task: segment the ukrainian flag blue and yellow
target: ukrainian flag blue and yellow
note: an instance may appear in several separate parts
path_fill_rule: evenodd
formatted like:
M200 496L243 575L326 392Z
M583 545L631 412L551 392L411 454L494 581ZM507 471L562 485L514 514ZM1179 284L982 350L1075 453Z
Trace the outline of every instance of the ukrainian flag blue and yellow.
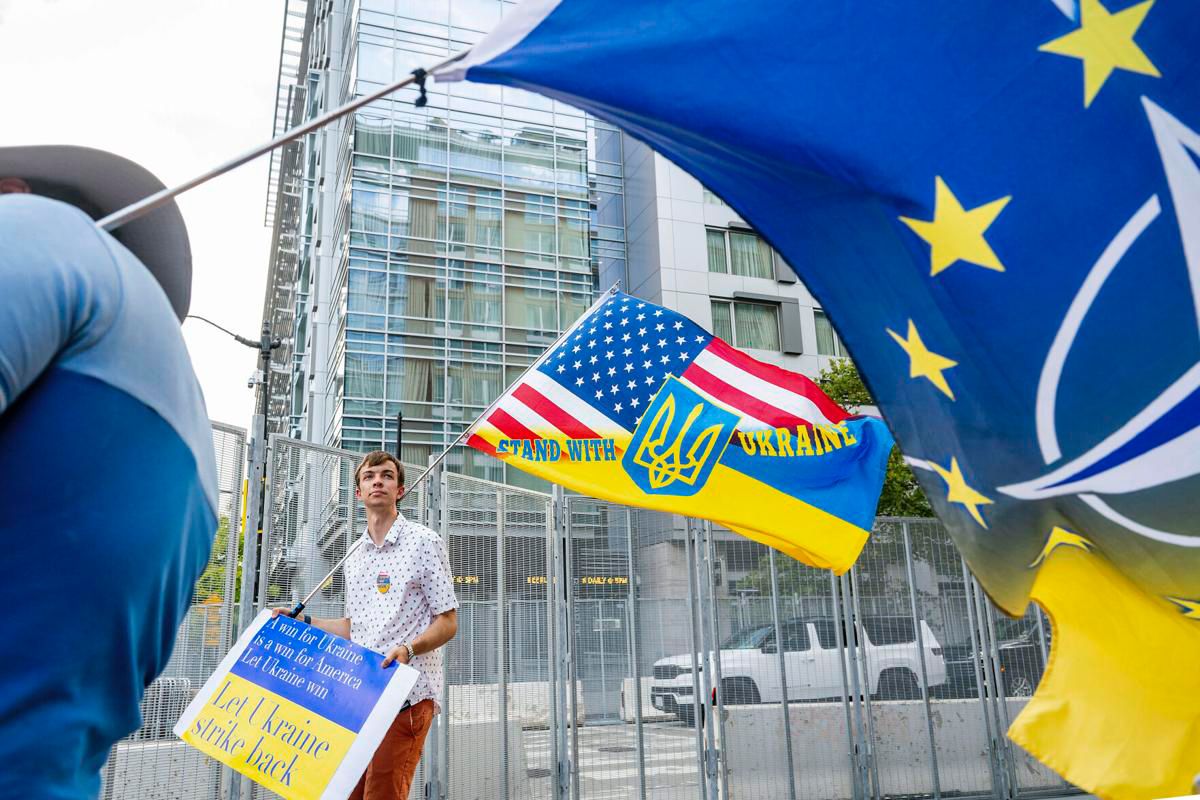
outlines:
M1054 625L1053 651L1043 683L1009 734L1073 783L1104 796L1128 798L1186 794L1200 768L1200 394L1200 17L1189 0L1003 0L849 3L705 0L528 0L443 75L530 89L569 103L622 127L693 174L755 226L787 260L835 322L929 497L989 595L1009 613L1021 614L1031 596L1046 609Z
M469 432L468 444L535 475L592 496L642 507L710 519L814 566L844 572L855 561L870 530L893 440L878 418L853 417L834 403L807 377L758 361L730 346L682 315L614 290L607 292L507 391Z

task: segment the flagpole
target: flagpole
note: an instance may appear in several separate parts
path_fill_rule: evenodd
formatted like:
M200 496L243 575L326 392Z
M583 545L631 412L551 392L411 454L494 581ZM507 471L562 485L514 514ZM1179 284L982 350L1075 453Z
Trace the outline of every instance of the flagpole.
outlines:
M513 383L519 383L525 376L545 362L551 352L574 332L607 300L619 290L620 284L619 280L607 290L570 326L560 334L552 344L547 347L541 356L515 379ZM490 414L505 396L506 392L502 393L464 429L429 465L420 475L407 486L398 498L398 502L408 495L413 487L418 486L446 457L476 425ZM317 593L335 574L367 538L360 535L351 545L346 553L313 588L288 614L292 619L298 616ZM398 452L395 457L400 458Z
M426 70L416 70L407 77L382 88L370 94L362 96L279 135L267 143L255 147L202 174L170 188L166 188L130 205L118 210L96 222L97 227L107 231L111 231L144 215L169 202L179 195L325 125L376 100L380 99L408 85L422 83L437 71L465 57L471 51L467 50L442 61Z

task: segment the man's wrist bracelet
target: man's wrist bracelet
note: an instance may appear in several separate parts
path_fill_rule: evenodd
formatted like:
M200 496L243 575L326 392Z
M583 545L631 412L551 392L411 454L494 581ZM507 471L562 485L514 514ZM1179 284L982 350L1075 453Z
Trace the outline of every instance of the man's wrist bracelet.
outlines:
M410 662L416 656L415 649L412 644L408 642L405 642L401 644L407 651Z
M310 615L306 614L305 614L303 618L304 623L307 625L311 625L312 623L312 619Z

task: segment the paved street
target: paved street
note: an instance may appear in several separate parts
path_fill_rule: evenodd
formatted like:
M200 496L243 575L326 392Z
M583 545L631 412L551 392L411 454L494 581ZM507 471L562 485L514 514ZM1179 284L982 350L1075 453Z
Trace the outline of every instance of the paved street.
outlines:
M580 797L595 800L636 796L638 781L636 734L634 725L619 724L581 727L579 734ZM644 728L647 795L658 800L695 797L698 770L695 748L695 733L676 722L647 724ZM551 733L547 730L526 730L524 736L532 797L551 796Z

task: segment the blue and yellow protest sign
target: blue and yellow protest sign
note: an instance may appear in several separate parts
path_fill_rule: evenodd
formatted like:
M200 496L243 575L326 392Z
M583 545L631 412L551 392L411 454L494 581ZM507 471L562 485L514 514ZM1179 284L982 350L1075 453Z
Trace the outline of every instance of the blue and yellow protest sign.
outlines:
M255 619L180 718L173 732L186 742L288 800L340 799L349 796L415 682L418 672L400 663L383 670L383 655L293 619L264 612Z

